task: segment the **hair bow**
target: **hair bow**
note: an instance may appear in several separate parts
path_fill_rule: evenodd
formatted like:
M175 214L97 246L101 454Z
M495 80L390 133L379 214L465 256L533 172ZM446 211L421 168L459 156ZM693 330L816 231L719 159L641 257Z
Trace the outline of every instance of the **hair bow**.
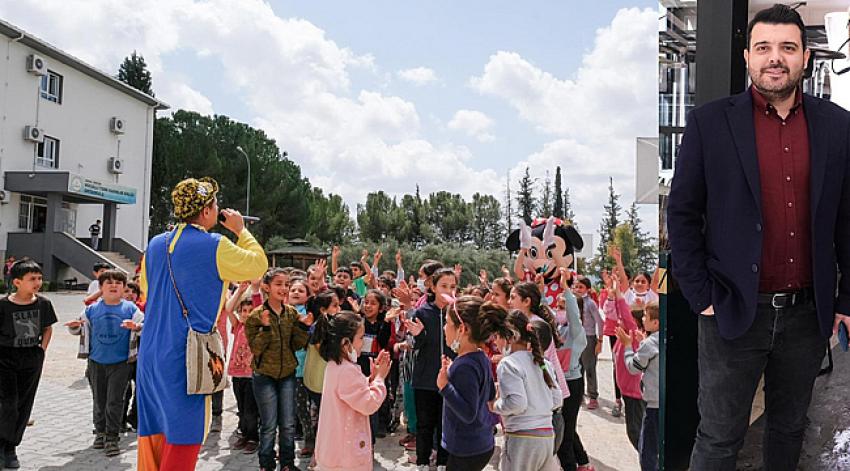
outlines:
M453 310L456 317L461 325L465 324L464 323L457 309L457 297L444 293L440 296L447 302L447 307L451 306Z

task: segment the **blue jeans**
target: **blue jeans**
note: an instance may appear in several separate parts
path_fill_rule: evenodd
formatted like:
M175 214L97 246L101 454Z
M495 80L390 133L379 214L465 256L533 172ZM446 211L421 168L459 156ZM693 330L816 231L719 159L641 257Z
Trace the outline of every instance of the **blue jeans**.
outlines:
M640 463L642 471L658 471L658 428L659 412L658 408L651 408L647 407L645 413L639 441L640 455Z
M742 446L748 428L752 402L762 374L764 379L766 426L764 434L763 455L764 469L774 471L795 471L801 450L812 389L826 351L827 341L820 333L817 315L812 302L779 310L759 304L753 324L741 337L731 340L721 338L716 319L712 316L700 315L698 336L699 388L698 406L701 417L691 458L690 469L694 471L735 471L738 452Z
M267 469L276 469L275 450L275 438L278 427L280 429L279 442L280 461L282 466L293 466L295 458L295 446L294 442L295 428L295 413L296 380L294 374L282 379L275 379L265 375L254 373L253 378L253 389L260 416L260 444L258 453L260 467Z

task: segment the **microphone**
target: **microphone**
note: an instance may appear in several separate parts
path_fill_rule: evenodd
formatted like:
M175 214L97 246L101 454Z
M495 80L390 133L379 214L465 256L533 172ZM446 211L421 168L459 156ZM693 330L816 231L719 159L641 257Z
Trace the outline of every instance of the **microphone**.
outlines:
M260 217L248 216L243 215L242 217L244 222L249 223L255 223L260 221ZM220 222L224 222L226 217L222 214L224 213L219 213L218 217L218 221Z

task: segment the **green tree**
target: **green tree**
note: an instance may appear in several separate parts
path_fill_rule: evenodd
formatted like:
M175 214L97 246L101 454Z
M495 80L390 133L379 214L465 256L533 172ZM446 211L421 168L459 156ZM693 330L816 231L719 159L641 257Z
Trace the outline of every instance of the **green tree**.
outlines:
M633 202L626 214L627 221L633 229L636 249L636 256L637 260L636 267L641 271L652 272L658 264L657 255L657 246L653 237L648 232L641 230L642 221L639 215L636 204Z
M503 249L478 249L476 246L452 243L431 243L418 247L408 244L399 244L396 240L388 239L380 243L364 242L341 246L340 263L348 264L352 261L360 259L362 250L366 249L369 254L369 261L371 265L376 249L380 249L384 255L378 264L379 273L385 270L396 270L394 256L397 250L402 250L404 268L407 275L415 277L424 260L429 259L439 260L447 266L462 265L462 271L459 288L478 284L478 271L483 268L489 272L491 280L499 275L502 266L510 266L511 262L508 252Z
M505 196L505 210L504 215L506 232L509 233L513 231L512 220L513 216L512 207L512 201L513 197L512 193L510 189L510 181L509 172L508 170L506 181Z
M469 205L469 212L472 218L471 225L471 234L473 243L480 249L490 248L493 249L499 248L504 242L505 234L501 219L501 208L498 200L491 195L483 195L475 192Z
M578 231L578 225L576 221L576 217L574 211L572 210L569 191L568 187L564 189L563 210L563 219L570 222L572 226L574 226Z
M438 241L445 242L463 243L469 240L471 218L467 204L459 194L452 194L445 191L429 194L428 205L428 221L434 228Z
M118 76L119 80L151 96L155 96L152 87L152 78L143 56L137 54L135 49L130 56L126 57L119 67Z
M296 164L280 155L277 145L262 131L232 120L225 116L203 116L195 112L179 110L171 117L157 118L154 128L151 193L151 237L161 232L173 221L170 193L174 186L184 178L210 176L220 183L219 196L222 206L243 210L246 202L247 167L243 156L235 150L240 145L248 155L251 162L251 207L253 215L261 218L261 222L249 228L262 243L275 234L286 238L305 237L308 231L309 203L312 193L310 185Z
M564 201L562 193L561 170L560 166L556 166L556 171L554 183L554 201L552 214L554 217L564 219Z
M372 192L367 195L366 203L362 205L358 205L357 218L361 240L368 241L379 242L388 237L391 233L391 218L395 204L383 190L376 192Z
M539 204L538 212L541 217L547 218L552 215L552 189L548 171L546 171L544 182L542 186L542 192Z
M637 242L635 238L635 229L627 222L623 222L614 229L612 242L619 247L622 255L623 266L634 276L641 267L638 255L638 249Z
M620 196L615 192L613 184L613 178L609 177L609 194L608 201L604 206L604 215L603 219L600 223L599 234L600 239L596 254L594 258L591 262L591 269L597 272L602 268L613 264L613 260L608 256L608 244L614 241L614 231L620 223L620 217L621 207L619 201Z
M533 193L534 189L535 179L530 178L529 167L526 167L523 178L519 182L519 189L517 192L517 204L519 214L526 224L531 224L534 214L536 200Z
M350 243L356 231L355 225L350 216L349 208L339 195L331 194L325 196L320 188L313 188L309 203L308 237L314 237L321 243L327 243L336 245Z
M427 207L420 195L419 185L417 183L415 195L404 194L400 201L397 212L397 219L401 219L398 225L399 229L396 235L396 239L404 243L409 243L415 246L420 246L433 239L433 231L426 218Z

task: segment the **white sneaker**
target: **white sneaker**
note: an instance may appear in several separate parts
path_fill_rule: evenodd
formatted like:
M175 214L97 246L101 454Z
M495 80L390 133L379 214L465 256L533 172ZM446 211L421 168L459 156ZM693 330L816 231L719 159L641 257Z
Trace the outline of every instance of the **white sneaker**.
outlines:
M417 471L429 471L429 466L427 465L418 465L417 467Z
M446 466L444 465L439 465L441 466L437 466L437 471L446 471Z

